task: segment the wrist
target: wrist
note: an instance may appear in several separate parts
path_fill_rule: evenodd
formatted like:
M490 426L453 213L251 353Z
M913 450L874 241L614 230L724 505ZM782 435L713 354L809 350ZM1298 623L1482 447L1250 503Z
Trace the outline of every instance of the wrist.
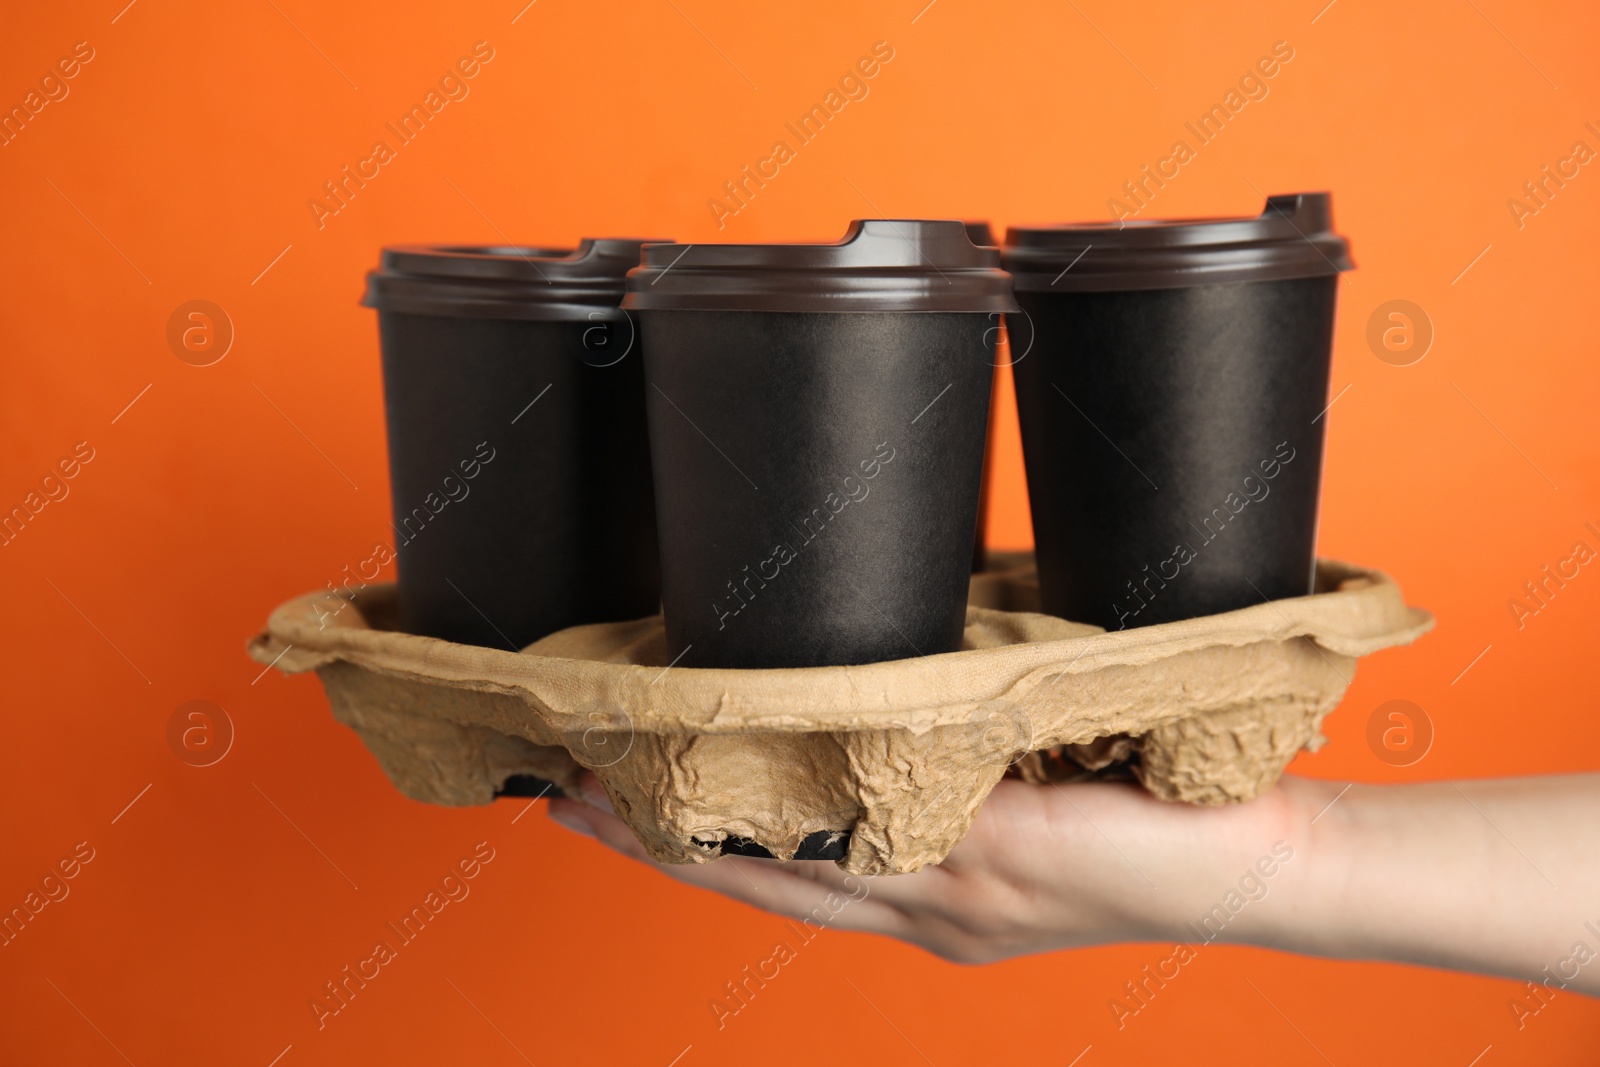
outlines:
M1250 816L1237 822L1224 841L1202 841L1197 845L1206 853L1192 868L1204 876L1190 878L1176 895L1181 904L1165 916L1169 936L1193 946L1226 944L1292 949L1303 928L1316 922L1315 913L1324 903L1328 877L1337 877L1338 865L1325 861L1329 843L1324 826L1330 806L1339 801L1343 784L1285 777L1275 788L1235 810Z
M1349 851L1341 806L1349 803L1353 786L1343 783L1287 776L1276 789L1283 807L1279 846L1290 854L1280 863L1271 901L1264 901L1249 923L1237 924L1231 942L1237 944L1291 951L1319 952L1318 933L1332 926L1338 904L1347 894L1346 878L1350 865L1342 859Z
M1244 804L1207 808L1149 800L1152 835L1134 854L1141 868L1138 884L1129 878L1115 900L1117 936L1123 939L1181 944L1194 948L1212 944L1272 944L1280 935L1275 914L1300 892L1311 857L1311 824L1319 809L1335 796L1341 787L1304 779L1284 779L1277 787Z

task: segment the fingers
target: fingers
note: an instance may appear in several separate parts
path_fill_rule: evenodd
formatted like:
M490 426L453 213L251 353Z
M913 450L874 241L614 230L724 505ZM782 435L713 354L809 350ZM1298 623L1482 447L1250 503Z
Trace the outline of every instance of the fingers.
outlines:
M783 864L770 860L728 857L706 864L656 864L624 822L609 810L609 803L601 792L592 805L559 797L550 801L549 816L560 825L594 838L615 851L650 866L672 878L805 923L812 928L834 927L905 937L907 918L881 896L880 888L894 880L865 878L844 873L831 863L806 861ZM586 780L584 790L586 800L599 786Z
M652 862L643 846L623 822L616 816L579 801L554 797L549 803L548 814L551 820L572 831L594 838L610 848L640 862Z

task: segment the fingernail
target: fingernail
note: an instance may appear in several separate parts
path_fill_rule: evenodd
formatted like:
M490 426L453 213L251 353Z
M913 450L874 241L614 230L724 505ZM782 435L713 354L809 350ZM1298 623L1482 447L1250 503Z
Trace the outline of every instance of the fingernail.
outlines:
M594 831L585 823L578 818L563 811L557 810L551 810L548 815L551 820L571 831L591 838L595 837Z

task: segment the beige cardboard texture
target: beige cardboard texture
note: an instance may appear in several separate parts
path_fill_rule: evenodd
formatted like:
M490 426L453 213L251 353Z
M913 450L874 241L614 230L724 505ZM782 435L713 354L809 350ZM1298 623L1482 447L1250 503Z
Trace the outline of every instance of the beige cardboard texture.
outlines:
M1213 805L1248 800L1274 783L1297 751L1321 744L1320 723L1347 689L1358 657L1416 639L1433 626L1429 613L1405 605L1398 587L1382 574L1324 560L1318 565L1316 594L1196 619L1112 633L1037 613L1037 584L1026 556L994 556L991 571L973 577L963 652L858 666L744 671L668 667L661 618L571 628L514 653L394 632L394 587L370 585L351 600L319 592L279 606L250 655L287 673L316 670L338 720L355 729L399 790L418 801L452 805L487 804L511 775L535 775L571 792L584 767L596 772L621 816L659 862L707 862L720 856L725 841L791 859L805 840L849 842L839 866L858 874L904 873L940 861L966 832L978 807L1009 767L1031 781L1047 780L1062 766L1126 766L1152 793L1167 800Z

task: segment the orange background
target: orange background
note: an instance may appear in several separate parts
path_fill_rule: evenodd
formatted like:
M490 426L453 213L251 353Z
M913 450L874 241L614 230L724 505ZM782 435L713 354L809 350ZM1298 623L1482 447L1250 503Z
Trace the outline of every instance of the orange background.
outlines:
M1322 529L1322 554L1387 569L1440 624L1420 645L1374 657L1325 727L1332 743L1293 770L1328 779L1395 782L1595 769L1600 729L1592 638L1600 621L1600 575L1585 570L1519 631L1506 602L1600 520L1593 316L1600 177L1589 164L1519 229L1505 203L1600 121L1595 8L1572 0L1539 10L1506 1L995 4L956 0L767 7L688 0L405 3L248 0L223 5L107 0L8 10L0 43L0 100L9 108L82 39L96 56L0 155L5 228L0 504L9 510L80 440L96 456L0 555L6 714L0 760L0 907L11 909L81 840L96 856L0 957L0 1049L9 1063L563 1063L786 1063L838 1058L897 1063L1080 1062L1443 1063L1592 1063L1600 1004L1565 993L1519 1031L1507 1003L1520 984L1399 967L1313 961L1249 949L1209 948L1120 1033L1106 1004L1163 947L1106 947L965 970L888 942L828 930L720 1032L707 1002L787 931L781 920L680 886L555 827L520 800L460 811L409 803L391 788L353 733L334 723L316 680L261 671L242 651L276 603L335 578L388 534L385 454L374 314L355 303L381 244L411 241L571 242L586 234L669 234L685 240L833 239L857 216L1090 219L1280 39L1296 57L1161 193L1146 215L1255 214L1267 193L1328 188L1359 265L1342 290ZM497 857L424 936L319 1033L307 1001L481 840ZM306 202L482 39L496 51L469 88L320 231ZM706 202L882 39L896 57L720 234ZM1367 716L1392 698L1420 704L1437 731L1431 752L1409 769L1387 766L1366 745ZM237 331L231 352L207 368L180 362L164 340L168 315L193 298L221 304ZM1401 368L1378 360L1365 339L1372 310L1398 297L1423 306L1437 333L1426 359ZM216 766L186 766L166 744L168 717L194 698L225 707L237 738ZM1001 546L1030 540L1012 406L1004 399L991 536Z

